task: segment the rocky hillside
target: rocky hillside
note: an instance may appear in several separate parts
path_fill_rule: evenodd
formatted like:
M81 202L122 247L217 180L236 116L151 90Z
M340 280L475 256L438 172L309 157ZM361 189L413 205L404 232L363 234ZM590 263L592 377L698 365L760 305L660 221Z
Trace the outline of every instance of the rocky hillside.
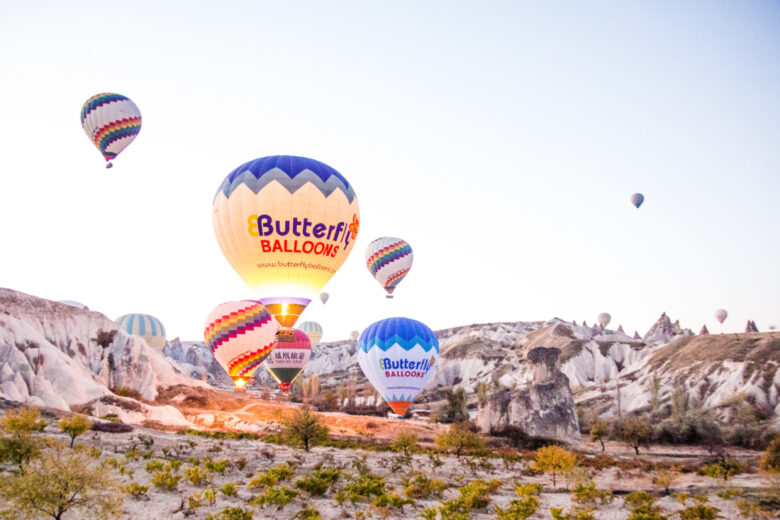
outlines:
M30 405L65 410L90 408L97 416L115 412L127 422L138 423L149 420L186 425L184 418L175 408L152 406L128 397L121 397L114 394L137 395L142 401L153 401L157 396L159 388L176 384L198 384L175 369L166 359L139 338L126 335L116 323L99 313L0 288L0 397Z

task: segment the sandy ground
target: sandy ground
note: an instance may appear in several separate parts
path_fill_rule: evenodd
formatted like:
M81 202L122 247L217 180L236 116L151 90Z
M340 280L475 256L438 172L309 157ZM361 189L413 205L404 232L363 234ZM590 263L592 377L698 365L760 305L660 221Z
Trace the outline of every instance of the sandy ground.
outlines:
M182 510L187 496L204 491L205 485L197 487L183 478L175 492L164 492L148 484L152 475L144 469L150 458L127 462L126 467L133 475L115 473L124 485L133 482L151 486L147 496L140 499L126 498L124 519L202 519L227 507L243 507L252 511L255 519L291 519L307 504L313 504L325 519L360 518L360 512L369 513L371 518L419 518L423 508L439 505L438 499L418 500L415 507L410 506L383 517L366 502L341 506L332 498L334 493L330 491L326 497L310 497L304 492L282 509L246 505L258 492L248 490L247 485L253 476L274 466L290 461L297 463L295 481L300 475L309 474L314 465L321 462L328 466L340 466L354 474L353 461L364 459L371 471L384 477L388 483L387 488L402 493L401 478L416 470L445 481L450 487L441 498L446 500L457 496L457 488L476 478L499 478L503 484L492 497L491 505L470 517L476 519L494 518L493 505L504 506L515 497L514 482L539 482L545 486L539 509L533 519L549 519L549 507L567 507L571 505L569 493L565 491L566 481L560 481L556 490L547 476L525 476L521 473L528 460L509 468L499 459L491 459L493 469L472 469L469 465L470 458L441 457L443 465L435 469L427 455L414 455L412 464L394 472L391 468L393 461L399 455L389 452L372 452L316 447L309 453L294 448L247 440L218 440L138 428L134 432L119 434L89 432L78 440L86 446L95 446L102 450L101 459L113 457L120 461L126 461L125 453L135 444L140 451L146 450L138 435L153 439L154 459L165 461L163 447L176 458L185 460L179 473L192 465L186 461L188 457L236 460L245 458L247 463L243 471L232 464L224 475L212 473L212 487L218 488L227 483L237 483L238 497L226 497L220 494L214 504L205 504L189 513ZM673 491L708 495L711 504L720 509L723 518L739 518L734 500L724 500L714 495L716 491L723 488L723 482L690 474L683 476L673 487ZM599 488L623 490L645 490L657 493L658 489L651 483L652 477L637 470L609 469L591 473ZM648 460L699 460L704 451L687 447L654 447L644 458ZM628 512L622 507L622 498L617 497L612 504L600 507L596 518L606 520L626 519ZM729 487L746 488L760 488L766 485L759 474L743 474L729 480ZM634 459L633 449L608 442L609 454ZM669 514L681 508L674 497L663 497L657 503ZM66 436L50 425L44 435L65 441ZM583 451L601 452L601 446L583 442L579 448ZM754 452L740 452L743 458L755 461L760 454ZM242 413L261 413L252 406ZM395 422L394 427L397 431L408 424ZM366 422L379 420L375 418L363 418ZM342 488L345 482L339 481L337 488ZM79 515L71 514L69 518L76 519Z

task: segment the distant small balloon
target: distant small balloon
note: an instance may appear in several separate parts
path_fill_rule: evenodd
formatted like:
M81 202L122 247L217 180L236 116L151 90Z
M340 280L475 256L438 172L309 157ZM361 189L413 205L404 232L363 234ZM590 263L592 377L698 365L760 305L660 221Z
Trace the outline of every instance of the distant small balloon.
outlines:
M599 323L604 327L606 328L609 323L610 323L611 319L611 315L608 313L600 313L597 318Z
M355 330L353 330L352 332L351 330L350 336L352 340L356 340L358 339L360 334L359 331Z
M319 297L322 303L325 304L326 304L329 299L329 294L326 292L322 292L324 293L320 293Z
M59 300L58 303L59 303L80 309L82 309L89 310L87 306L84 304L77 301L67 300Z
M728 315L727 311L724 309L720 309L716 311L714 315L717 321L722 324L724 322Z
M134 140L141 130L141 115L137 106L128 98L122 95L114 93L100 93L89 98L82 106L80 117L83 129L88 137L98 149L107 162L106 168L112 168L111 161L120 153Z
M127 334L139 336L144 339L149 346L158 351L162 351L166 342L166 335L164 326L158 318L147 314L136 313L123 315L119 317L115 320Z
M323 334L323 330L322 326L318 323L313 321L307 321L300 324L299 325L300 330L304 332L310 339L312 346L316 346L322 338Z
M643 194L639 193L633 193L630 198L631 202L637 209L642 205L644 201L644 197Z

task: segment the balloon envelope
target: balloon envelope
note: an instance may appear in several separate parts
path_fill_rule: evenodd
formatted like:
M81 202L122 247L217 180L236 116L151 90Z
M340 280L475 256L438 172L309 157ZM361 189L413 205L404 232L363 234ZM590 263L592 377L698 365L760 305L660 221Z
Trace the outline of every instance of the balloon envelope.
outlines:
M218 189L213 202L212 221L218 243L228 261L283 327L292 327L306 307L339 268L352 250L359 229L359 208L355 193L348 181L330 166L312 159L290 156L270 156L250 161L238 167L226 177Z
M637 208L638 208L642 205L644 201L644 197L643 194L639 193L635 193L631 195L630 199L632 204Z
M290 340L277 339L277 342L264 364L267 370L270 374L279 384L282 390L287 391L294 380L298 377L305 367L311 355L311 343L309 337L303 332L297 329L293 329L294 337Z
M439 353L439 343L434 333L425 325L418 321L406 318L389 318L375 323L364 330L358 340L358 361L364 374L396 414L403 416L413 400L431 376Z
M402 239L393 237L384 237L372 241L368 246L366 252L366 263L369 271L385 290L390 298L396 287L409 272L413 262L413 252L409 244Z
M59 300L58 303L64 304L75 308L89 310L87 306L84 304L77 301L67 300Z
M717 321L722 324L724 322L728 315L727 311L723 309L720 309L716 311L714 315Z
M153 316L146 314L135 313L131 314L122 315L115 320L127 334L139 336L144 339L149 346L158 351L162 351L166 342L166 335L164 327L160 320Z
M611 315L608 313L600 313L597 318L599 323L604 327L607 327L611 320Z
M131 143L139 133L141 128L141 113L133 101L122 95L114 93L100 93L90 98L83 104L80 117L83 130L107 161L113 159Z
M324 292L319 294L320 299L323 304L326 304L329 298L329 294L326 292Z
M215 358L231 377L236 385L237 389L241 389L251 378L256 369L260 366L274 347L279 324L260 302L250 300L222 303L210 312L204 326L205 341Z
M323 335L323 331L322 327L319 323L312 321L306 321L299 325L300 330L306 334L310 340L312 346L316 346L320 341Z

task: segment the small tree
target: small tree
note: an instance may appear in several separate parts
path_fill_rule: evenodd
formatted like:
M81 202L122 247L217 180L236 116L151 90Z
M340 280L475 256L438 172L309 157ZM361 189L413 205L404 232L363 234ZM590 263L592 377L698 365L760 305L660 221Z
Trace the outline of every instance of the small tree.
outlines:
M59 425L62 431L68 434L71 438L70 447L72 448L76 438L91 428L91 423L86 416L79 414L75 414L70 419L64 418L59 421Z
M289 443L295 445L303 445L304 449L308 452L311 446L327 442L330 438L329 433L329 429L322 420L320 415L316 413L308 406L303 406L302 408L295 411L283 420L283 429L282 434Z
M605 444L603 439L608 435L607 425L603 421L597 420L592 426L590 432L590 440L593 442L600 441L602 448L602 452L605 451Z
M461 387L451 393L448 399L448 403L442 407L441 411L442 422L451 422L449 423L468 421L467 406L467 398L465 389Z
M484 438L481 434L471 431L465 423L456 423L451 425L447 431L437 436L435 441L437 446L446 449L454 449L458 459L464 451L481 451L485 449L486 443Z
M654 484L664 489L667 496L670 492L670 488L677 480L680 474L677 468L665 468L657 470L653 480Z
M567 450L561 447L552 445L540 448L536 453L536 458L532 468L545 473L551 473L554 487L556 487L556 476L563 472L568 472L572 470L576 463L576 456Z
M652 426L649 420L646 418L631 417L624 422L622 432L622 438L630 444L634 448L637 455L639 454L639 446L641 445L648 446L652 433Z
M122 498L119 492L119 484L111 477L111 467L98 464L86 454L65 449L59 445L43 452L39 460L24 463L20 474L0 477L0 495L4 500L6 507L3 513L15 518L21 514L24 517L37 517L42 515L60 520L66 512L72 510L81 512L79 518L106 519L117 518L121 513Z
M21 467L23 463L37 457L40 450L40 443L36 438L32 437L32 433L41 431L46 424L44 421L39 421L40 413L38 409L22 408L18 410L9 410L0 421L0 425L8 436L0 437L0 461L7 461Z
M761 458L759 466L762 471L773 474L780 473L780 435L776 435L772 440Z
M392 445L392 449L395 451L402 451L406 460L408 460L410 456L410 452L413 452L417 447L418 443L418 439L417 435L409 431L403 431L398 434Z

